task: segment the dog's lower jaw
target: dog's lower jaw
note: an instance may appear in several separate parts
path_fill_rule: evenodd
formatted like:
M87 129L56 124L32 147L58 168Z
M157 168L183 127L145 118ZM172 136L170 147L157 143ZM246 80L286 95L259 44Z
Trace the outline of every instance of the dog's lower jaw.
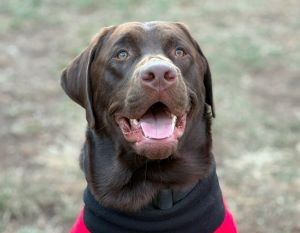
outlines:
M150 143L152 142L147 143L143 142L142 146L141 143L135 143L133 147L137 153L143 156L148 159L153 160L161 160L166 159L172 155L177 148L178 142L177 140L169 140L168 144L167 146L162 143L164 142L160 142Z

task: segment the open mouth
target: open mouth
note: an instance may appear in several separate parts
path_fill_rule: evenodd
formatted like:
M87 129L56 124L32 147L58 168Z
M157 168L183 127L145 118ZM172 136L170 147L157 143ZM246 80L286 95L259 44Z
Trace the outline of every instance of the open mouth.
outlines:
M117 122L126 140L133 142L139 142L144 140L148 140L163 141L167 139L171 139L176 140L180 138L184 132L186 123L186 112L180 116L174 115L167 106L160 102L157 102L150 107L139 119L131 119L124 117L120 117L116 119Z

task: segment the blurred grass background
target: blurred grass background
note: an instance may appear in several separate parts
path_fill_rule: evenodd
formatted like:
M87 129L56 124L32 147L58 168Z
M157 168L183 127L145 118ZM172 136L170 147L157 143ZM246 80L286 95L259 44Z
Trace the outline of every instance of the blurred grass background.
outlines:
M214 91L217 117L214 121L214 150L218 165L218 171L223 192L237 220L241 233L300 233L300 142L299 138L300 128L300 42L300 2L296 0L255 0L251 1L239 0L218 1L174 0L149 1L143 0L109 1L99 0L9 0L0 2L0 149L0 233L58 233L67 232L82 204L81 197L86 183L77 163L80 148L84 139L85 115L82 109L67 98L59 86L59 79L62 68L88 44L91 38L101 27L128 21L145 21L156 20L179 21L186 23L201 46L209 61L214 81Z

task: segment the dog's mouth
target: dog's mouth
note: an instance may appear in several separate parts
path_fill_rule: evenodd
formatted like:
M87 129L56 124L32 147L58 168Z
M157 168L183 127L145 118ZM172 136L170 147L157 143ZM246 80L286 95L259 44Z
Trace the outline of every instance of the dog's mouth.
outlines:
M187 115L186 111L180 115L175 115L167 106L160 102L157 102L149 107L147 111L138 119L132 119L122 116L115 119L120 128L122 132L125 139L130 142L134 143L134 147L138 153L147 157L151 159L160 159L168 157L169 155L173 153L177 146L178 139L182 136L185 130Z
M185 115L181 116L176 116L169 110L167 106L159 102L152 105L140 119L130 119L123 117L118 121L120 127L121 127L122 131L125 136L130 136L130 134L141 133L145 137L149 139L159 140L164 139L171 137L175 133L177 133L177 138L183 134L178 134L177 130L184 131L185 121L186 120Z

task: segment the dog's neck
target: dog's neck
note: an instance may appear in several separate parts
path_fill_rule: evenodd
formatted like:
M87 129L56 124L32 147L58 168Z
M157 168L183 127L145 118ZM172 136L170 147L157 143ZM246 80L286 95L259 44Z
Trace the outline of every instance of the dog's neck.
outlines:
M210 151L210 145L205 144L196 145L191 143L187 151L180 151L179 157L169 158L165 160L154 161L146 160L140 156L134 154L127 149L123 150L117 148L110 138L98 136L95 132L88 130L86 142L82 151L81 160L81 166L85 173L88 184L90 185L91 191L99 202L105 206L130 211L134 211L149 204L162 189L170 189L182 191L194 184L200 179L206 176L211 166L213 157ZM135 198L138 194L139 198Z
M213 157L211 150L210 118L206 117L199 121L196 121L190 125L180 143L187 146L179 146L177 153L166 159L162 160L149 160L142 156L136 154L128 144L123 142L116 135L113 139L101 131L87 128L86 139L81 155L81 167L85 174L90 190L98 202L107 207L111 208L120 209L124 211L136 211L152 203L160 208L164 209L167 202L176 203L177 197L186 193L201 179L207 175L212 165ZM159 204L161 199L166 199L163 205Z
M90 191L88 186L84 194L84 201L85 205L84 214L84 220L88 228L93 232L126 232L130 233L136 232L165 232L180 233L213 232L221 223L224 218L225 211L214 163L209 172L208 176L199 181L192 189L188 191L178 200L170 205L170 200L163 201L161 206L154 205L148 206L139 211L129 213L105 207L98 202ZM170 191L166 191L167 195L165 195L170 197ZM161 228L161 231L156 230Z

